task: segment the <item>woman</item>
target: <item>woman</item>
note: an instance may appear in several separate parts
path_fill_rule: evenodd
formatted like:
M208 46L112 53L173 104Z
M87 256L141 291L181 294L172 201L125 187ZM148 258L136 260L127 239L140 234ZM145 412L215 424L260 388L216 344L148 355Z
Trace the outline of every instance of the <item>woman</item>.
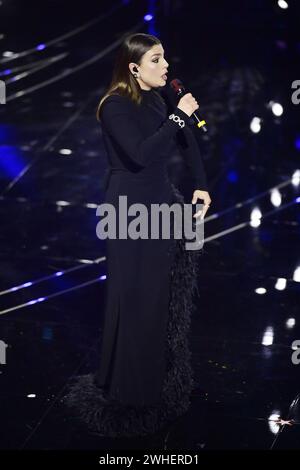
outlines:
M82 419L103 436L132 436L153 433L187 410L193 383L187 336L192 306L192 297L196 284L196 253L185 250L183 240L159 238L120 239L106 239L107 257L107 283L105 317L99 370L95 373L75 378L68 396L68 404L77 409ZM112 204L118 215L120 194L127 197L127 208L136 203L143 203L150 210L152 204L183 202L183 198L169 181L167 174L167 163L173 147L177 145L192 170L196 186L193 195L193 204L199 199L204 201L203 211L196 213L196 217L204 217L211 201L208 193L204 169L195 137L188 126L192 113L200 106L190 93L182 97L172 113L168 115L165 101L156 90L165 85L168 66L161 42L155 36L139 33L126 37L118 53L111 84L99 104L97 116L102 125L103 137L108 156L110 171L105 194L105 202Z

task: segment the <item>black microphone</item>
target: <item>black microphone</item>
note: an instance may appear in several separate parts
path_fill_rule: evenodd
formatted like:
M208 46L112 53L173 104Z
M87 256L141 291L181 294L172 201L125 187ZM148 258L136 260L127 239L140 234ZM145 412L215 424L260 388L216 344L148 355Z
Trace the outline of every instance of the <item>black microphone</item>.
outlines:
M171 88L172 88L176 95L180 98L186 94L187 93L182 83L179 79L173 79L170 83ZM205 132L207 132L207 127L205 126L206 122L205 120L201 119L198 115L197 111L196 111L192 113L192 114L196 121L197 125L197 127L202 129Z

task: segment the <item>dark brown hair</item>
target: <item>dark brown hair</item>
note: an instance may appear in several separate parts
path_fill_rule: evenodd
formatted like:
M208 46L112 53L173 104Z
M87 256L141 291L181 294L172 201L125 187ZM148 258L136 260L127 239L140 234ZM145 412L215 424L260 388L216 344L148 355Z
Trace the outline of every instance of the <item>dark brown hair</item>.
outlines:
M99 103L96 115L98 121L100 121L100 110L103 102L108 96L116 94L128 97L138 104L141 103L142 98L140 90L140 86L136 79L130 71L128 66L131 61L139 65L140 65L143 55L155 45L161 44L161 41L156 37L152 35L141 33L136 33L126 37L125 38L117 53L111 81L107 91L101 99Z

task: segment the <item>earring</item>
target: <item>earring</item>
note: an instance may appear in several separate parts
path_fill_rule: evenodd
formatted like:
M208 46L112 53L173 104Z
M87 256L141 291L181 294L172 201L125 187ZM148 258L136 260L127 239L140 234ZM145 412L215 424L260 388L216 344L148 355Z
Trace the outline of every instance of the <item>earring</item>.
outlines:
M140 76L138 75L140 74L136 73L133 72L134 77L137 78ZM137 70L138 72L137 67L133 67L133 71L137 72Z

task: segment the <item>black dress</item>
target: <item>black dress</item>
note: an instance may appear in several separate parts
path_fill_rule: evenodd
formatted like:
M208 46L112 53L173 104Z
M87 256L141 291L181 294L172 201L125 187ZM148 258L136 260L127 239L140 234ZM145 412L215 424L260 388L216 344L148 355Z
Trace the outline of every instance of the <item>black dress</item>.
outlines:
M196 286L197 268L201 251L187 251L184 247L184 239L117 239L106 239L107 269L106 300L100 366L97 372L74 378L66 401L90 428L102 435L113 437L143 435L157 431L188 409L193 382L188 341L188 333ZM142 102L139 106L127 97L116 95L108 97L103 104L101 115L103 137L108 156L110 170L105 193L105 202L112 204L118 213L120 195L127 196L127 207L135 203L143 203L150 210L151 203L184 203L182 196L168 178L167 165L173 149L177 145L192 170L195 189L207 190L206 178L197 142L189 125L191 121L185 113L175 106L172 112L185 122L184 128L168 117L168 108L166 102L158 92L142 90ZM137 216L128 216L128 223Z

